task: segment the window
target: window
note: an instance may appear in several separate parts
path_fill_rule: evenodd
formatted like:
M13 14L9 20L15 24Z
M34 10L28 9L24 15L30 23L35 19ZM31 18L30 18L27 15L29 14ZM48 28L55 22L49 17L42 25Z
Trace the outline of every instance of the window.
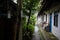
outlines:
M58 27L58 11L57 11L55 12L54 13L54 26Z

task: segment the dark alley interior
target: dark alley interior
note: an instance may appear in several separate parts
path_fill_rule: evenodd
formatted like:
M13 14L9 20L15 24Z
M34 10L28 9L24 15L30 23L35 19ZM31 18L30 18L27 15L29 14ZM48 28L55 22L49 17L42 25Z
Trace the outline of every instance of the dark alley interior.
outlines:
M60 40L60 1L58 0L0 0L0 40Z

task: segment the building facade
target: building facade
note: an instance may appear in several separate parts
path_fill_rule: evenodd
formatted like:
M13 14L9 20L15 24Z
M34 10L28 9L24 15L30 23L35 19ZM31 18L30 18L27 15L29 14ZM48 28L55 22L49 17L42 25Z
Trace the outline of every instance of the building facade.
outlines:
M41 18L42 22L46 22L44 26L46 26L46 23L49 24L47 26L49 25L49 29L48 27L49 32L50 32L54 35L60 40L60 30L59 32L60 28L60 5L58 0L52 0L54 1L51 0L50 3L46 3L44 7L44 4L40 12L39 13L43 15L39 15L43 17L41 17L42 19ZM47 2L47 1L48 0L44 1ZM43 28L45 29L45 27ZM51 3L52 3L52 4L51 5Z

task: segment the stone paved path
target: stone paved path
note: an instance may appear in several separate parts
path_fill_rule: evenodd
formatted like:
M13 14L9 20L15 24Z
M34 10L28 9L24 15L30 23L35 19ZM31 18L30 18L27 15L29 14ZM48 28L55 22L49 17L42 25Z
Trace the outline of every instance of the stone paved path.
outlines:
M32 40L40 40L40 36L38 32L39 29L38 26L35 26L35 29Z

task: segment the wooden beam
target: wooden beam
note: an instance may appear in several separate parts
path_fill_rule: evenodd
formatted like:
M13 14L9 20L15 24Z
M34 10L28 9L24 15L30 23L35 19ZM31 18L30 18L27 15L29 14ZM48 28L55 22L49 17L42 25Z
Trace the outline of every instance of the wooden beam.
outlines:
M18 3L17 8L17 18L18 22L17 33L17 39L15 40L22 40L22 21L21 12L22 4L22 0L17 0L17 5Z

